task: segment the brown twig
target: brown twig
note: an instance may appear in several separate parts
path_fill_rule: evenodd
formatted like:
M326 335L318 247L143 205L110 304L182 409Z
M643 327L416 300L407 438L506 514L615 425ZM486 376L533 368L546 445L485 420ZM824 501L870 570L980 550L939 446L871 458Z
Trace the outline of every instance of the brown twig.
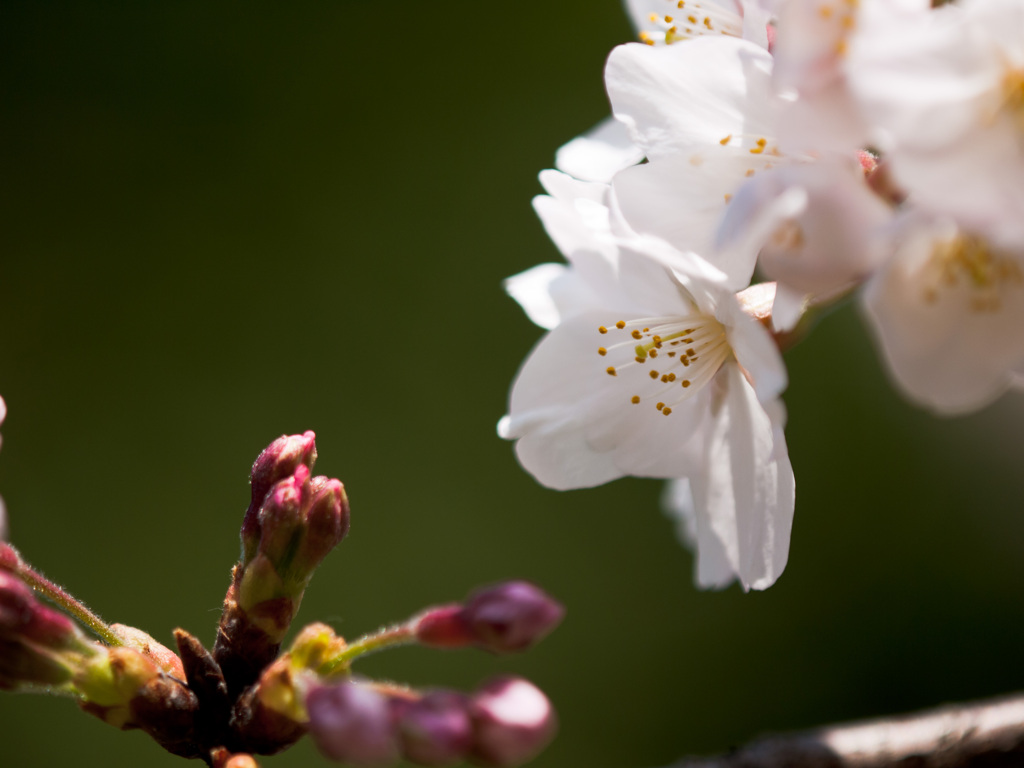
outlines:
M672 768L1019 768L1024 765L1024 694L963 705L953 705L903 716L830 726L802 732L763 737L729 754L705 758L686 758Z

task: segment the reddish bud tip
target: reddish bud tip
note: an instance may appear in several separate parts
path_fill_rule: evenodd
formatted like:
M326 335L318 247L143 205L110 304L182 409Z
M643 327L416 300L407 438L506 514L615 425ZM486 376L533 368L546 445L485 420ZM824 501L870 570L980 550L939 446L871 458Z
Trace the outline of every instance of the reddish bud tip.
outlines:
M519 765L533 758L551 741L557 729L557 717L546 696L530 682L517 677L503 677L491 681L476 692L471 699L475 742L473 750L473 759L481 765L502 768Z
M523 581L512 581L479 590L471 595L462 612L462 617L468 627L476 645L496 653L503 653L520 651L536 643L554 629L564 616L565 611L563 606L533 584Z
M350 513L348 501L343 485L339 480L320 476L311 480L311 501L306 517L307 531L299 557L304 566L311 570L316 567L333 548L339 544L348 533L350 521Z
M306 697L306 706L309 717L309 731L320 752L329 759L364 766L388 765L398 760L398 749L396 735L387 698L368 686L346 681L337 685L314 688Z
M474 637L463 616L463 606L459 604L450 604L429 609L413 619L411 623L411 629L417 641L424 645L439 648L458 648L468 646L474 642Z
M300 435L283 435L272 442L257 458L252 467L251 476L252 504L258 509L269 490L278 482L293 474L301 464L312 470L317 456L315 444L315 432L307 431Z
M283 435L271 443L257 458L252 467L251 474L251 501L245 515L241 530L241 535L243 546L243 560L247 562L251 558L260 537L260 524L258 518L258 513L267 495L277 483L293 475L298 467L303 466L310 471L316 459L315 435L311 430L299 435Z
M469 712L469 702L467 696L451 691L435 691L416 701L405 703L400 709L398 726L403 756L409 761L426 766L449 766L460 762L465 758L473 743L473 725Z

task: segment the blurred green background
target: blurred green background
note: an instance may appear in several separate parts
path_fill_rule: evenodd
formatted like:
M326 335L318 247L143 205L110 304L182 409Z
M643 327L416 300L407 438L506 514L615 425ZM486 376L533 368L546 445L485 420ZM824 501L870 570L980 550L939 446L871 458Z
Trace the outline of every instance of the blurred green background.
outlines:
M417 684L468 687L501 670L529 676L547 691L561 713L562 733L536 767L661 766L684 754L721 750L764 732L921 707L1023 687L1024 480L1019 451L1024 406L1012 397L969 419L939 420L903 402L888 384L854 306L833 313L787 359L790 369L788 440L798 480L797 511L789 569L767 594L701 593L692 586L692 562L659 509L660 482L628 480L590 491L556 493L537 486L494 433L516 367L541 334L500 291L503 277L557 257L528 204L559 145L606 116L602 60L632 33L616 0L395 3L350 0L316 5L0 3L0 115L3 269L0 278L0 390L10 407L0 454L0 490L9 508L12 540L44 573L70 587L106 618L139 626L166 642L177 625L211 643L248 493L247 470L260 449L282 432L317 431L321 472L344 479L354 507L351 536L314 577L298 622L325 619L350 638L491 581L521 576L540 583L569 606L563 627L521 658L402 649L367 660L363 671ZM15 766L170 766L180 764L139 733L119 733L58 698L0 695L0 764ZM263 763L274 767L327 765L307 742Z

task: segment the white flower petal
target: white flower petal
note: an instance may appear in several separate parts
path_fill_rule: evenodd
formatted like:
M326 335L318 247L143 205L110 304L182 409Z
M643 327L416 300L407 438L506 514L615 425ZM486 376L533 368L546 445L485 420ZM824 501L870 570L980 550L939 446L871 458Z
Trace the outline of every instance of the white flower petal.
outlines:
M609 182L616 172L640 162L643 158L643 152L633 143L625 126L613 118L608 118L589 131L565 144L556 153L555 165L560 170L578 179L599 182Z
M752 147L759 137L772 135L778 105L771 87L771 54L753 43L733 38L717 37L696 39L685 44L662 47L628 44L615 48L609 57L605 72L606 85L615 116L626 125L633 140L651 161L702 144L719 144L727 135L742 139L740 146Z
M714 427L709 437L705 482L693 488L700 535L702 515L706 518L708 531L717 538L745 589L766 589L781 575L787 560L795 497L795 484L780 427L776 428L737 365L723 367L724 389L714 417Z
M531 321L542 328L549 329L560 323L561 315L551 294L551 286L559 278L564 276L567 270L565 265L548 263L539 265L505 280L504 285L506 292L519 303Z
M966 237L951 225L911 225L894 257L873 277L864 293L864 307L895 380L910 398L939 412L953 414L976 410L996 398L1010 385L1014 372L1024 361L1024 252L1004 252L974 238Z
M690 481L685 478L667 482L662 499L663 507L677 522L677 532L681 540L695 552L697 585L705 589L717 589L727 587L736 577L735 570L729 559L720 539L709 529L707 516L703 516L698 521Z

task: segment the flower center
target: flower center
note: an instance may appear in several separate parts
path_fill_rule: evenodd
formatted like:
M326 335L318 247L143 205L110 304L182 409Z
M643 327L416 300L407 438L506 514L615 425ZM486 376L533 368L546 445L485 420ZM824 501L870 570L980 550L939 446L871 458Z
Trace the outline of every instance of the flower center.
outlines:
M664 14L651 13L648 18L654 29L641 31L639 35L640 41L653 46L662 37L665 43L669 44L709 34L720 34L738 37L742 37L742 20L739 15L714 3L703 4L694 0L665 0L665 5L669 12Z
M715 374L732 353L724 326L713 318L699 314L679 316L644 318L627 321L620 320L610 327L602 326L597 330L603 335L611 335L613 344L597 349L599 355L626 361L606 368L606 375L627 378L632 392L630 403L637 405L647 401L665 416L671 415L673 407L695 395Z
M1010 117L1019 132L1024 133L1024 69L1010 69L1004 74L1001 91L1003 111Z
M970 311L977 313L992 313L1000 311L1002 307L1001 289L1010 288L1019 290L1024 284L1024 273L1017 259L1002 254L992 249L984 239L970 235L958 235L954 238L935 244L926 269L924 299L926 303L933 304L937 302L941 292L963 289L967 291Z

